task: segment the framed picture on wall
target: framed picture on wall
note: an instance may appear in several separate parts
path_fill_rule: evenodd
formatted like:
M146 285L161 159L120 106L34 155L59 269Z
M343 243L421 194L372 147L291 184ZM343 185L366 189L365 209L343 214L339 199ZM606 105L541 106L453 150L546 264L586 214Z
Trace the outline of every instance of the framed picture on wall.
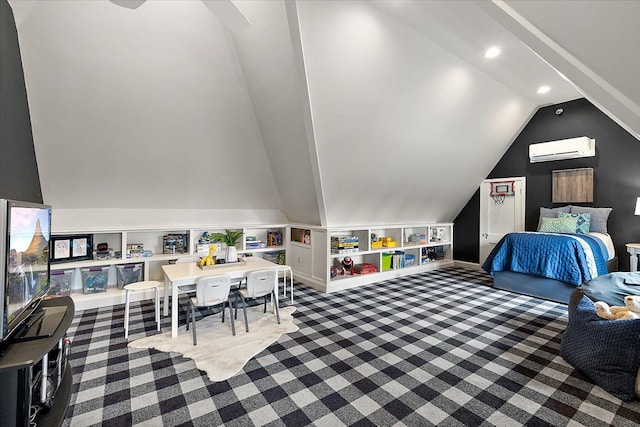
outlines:
M93 258L93 234L84 234L82 235L68 235L52 236L50 243L50 257L52 263L66 262L73 261L88 260Z

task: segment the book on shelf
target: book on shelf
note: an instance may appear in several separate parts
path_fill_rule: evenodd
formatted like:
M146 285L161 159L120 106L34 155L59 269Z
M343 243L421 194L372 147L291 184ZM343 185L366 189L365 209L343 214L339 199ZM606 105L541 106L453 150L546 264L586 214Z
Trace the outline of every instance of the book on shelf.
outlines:
M336 249L332 249L332 254L344 254L355 253L359 252L359 250L356 246L356 248L350 248Z
M283 241L281 232L276 230L268 230L267 235L267 245L270 246L282 246L282 241Z

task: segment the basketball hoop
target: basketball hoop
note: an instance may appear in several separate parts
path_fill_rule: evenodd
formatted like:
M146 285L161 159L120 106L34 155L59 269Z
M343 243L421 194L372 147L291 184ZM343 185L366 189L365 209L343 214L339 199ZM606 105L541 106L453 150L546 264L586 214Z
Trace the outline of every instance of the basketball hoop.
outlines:
M501 205L504 203L506 194L495 194L497 195L492 195L491 197L496 205Z
M497 182L491 182L491 187L490 196L493 200L496 205L503 205L506 196L515 196L514 185L514 181L499 181Z

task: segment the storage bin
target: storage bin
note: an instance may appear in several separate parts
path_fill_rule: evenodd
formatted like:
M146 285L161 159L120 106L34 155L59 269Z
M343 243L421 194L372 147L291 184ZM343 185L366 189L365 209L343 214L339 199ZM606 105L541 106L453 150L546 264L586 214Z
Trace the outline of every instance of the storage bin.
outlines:
M132 283L139 282L143 280L143 263L134 263L132 264L125 264L116 266L117 272L117 285L119 289L126 285Z
M107 288L109 268L107 265L103 267L98 267L82 268L81 272L83 287L83 291L85 294L89 294L101 292L106 292Z
M277 261L278 256L277 253L272 252L270 253L266 252L268 253L263 253L262 258L270 262L276 263Z
M391 269L391 265L393 254L383 253L382 256L382 261L381 270L384 271L389 270Z
M49 295L60 296L69 296L71 293L73 274L73 269L67 269L63 270L51 270L50 275L50 284Z

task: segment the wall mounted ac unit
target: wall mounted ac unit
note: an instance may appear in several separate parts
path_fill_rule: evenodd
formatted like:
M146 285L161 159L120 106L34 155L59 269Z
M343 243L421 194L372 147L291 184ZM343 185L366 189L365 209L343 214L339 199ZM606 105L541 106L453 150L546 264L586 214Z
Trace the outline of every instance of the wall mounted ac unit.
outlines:
M529 147L529 157L531 163L589 157L595 156L595 140L587 137L577 137L575 138L532 144Z

